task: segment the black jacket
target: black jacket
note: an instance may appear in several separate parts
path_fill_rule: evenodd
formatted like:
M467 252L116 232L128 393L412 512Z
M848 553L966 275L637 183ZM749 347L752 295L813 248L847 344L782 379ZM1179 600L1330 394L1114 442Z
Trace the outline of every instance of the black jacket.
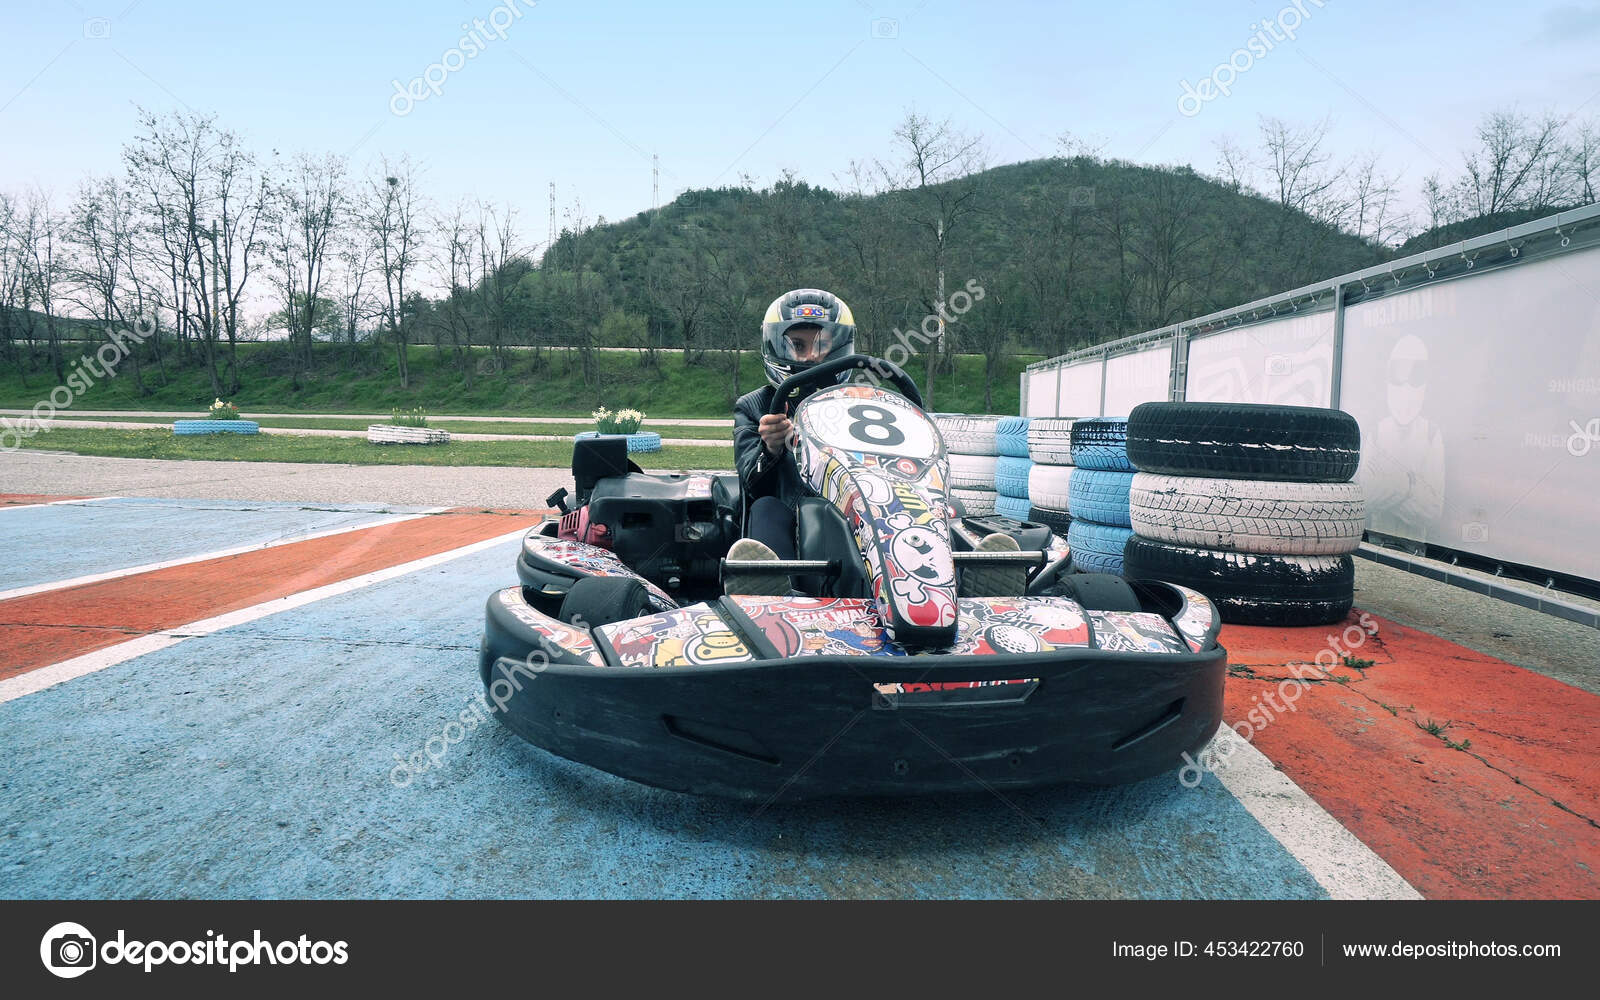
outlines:
M792 452L787 451L776 459L766 450L758 430L760 418L768 412L774 389L768 384L737 399L734 409L734 441L736 465L747 503L764 496L776 496L793 510L805 492Z

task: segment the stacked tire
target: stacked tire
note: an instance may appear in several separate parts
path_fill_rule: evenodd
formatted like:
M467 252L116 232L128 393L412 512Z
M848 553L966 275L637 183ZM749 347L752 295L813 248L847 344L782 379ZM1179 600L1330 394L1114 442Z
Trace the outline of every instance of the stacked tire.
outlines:
M1071 430L1076 418L1066 417L1037 417L1031 419L1027 432L1028 455L1032 463L1029 471L1028 492L1030 506L1028 520L1049 526L1054 532L1065 537L1068 533L1071 519L1068 495L1073 468L1071 453Z
M950 472L949 495L962 504L967 514L977 516L995 514L998 496L996 489L996 472L999 455L998 430L1002 417L989 415L935 414L934 419L945 442Z
M1125 549L1125 573L1131 578L1154 578L1188 586L1210 597L1227 623L1275 626L1323 625L1344 619L1353 603L1354 553L1361 541L1366 505L1359 485L1351 482L1360 458L1360 433L1356 420L1341 411L1322 408L1228 403L1147 403L1135 408L1128 421L1127 453L1138 470L1130 490L1130 521L1135 533Z
M1129 512L1129 492L1134 472L1126 447L1128 421L1122 418L1098 417L1074 420L1070 433L1070 454L1074 468L1068 484L1068 508L1071 518L1067 534L1074 567L1082 572L1120 574L1124 573L1124 549L1132 533Z
M1022 521L1029 520L1030 511L1029 494L1029 477L1032 464L1028 449L1028 432L1030 417L1004 417L998 422L996 433L999 456L996 461L995 482L997 493L995 504L996 513Z

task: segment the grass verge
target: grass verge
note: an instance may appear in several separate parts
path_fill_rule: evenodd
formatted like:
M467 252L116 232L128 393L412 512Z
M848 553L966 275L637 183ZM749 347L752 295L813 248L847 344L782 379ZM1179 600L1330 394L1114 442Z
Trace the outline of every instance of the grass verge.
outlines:
M455 441L441 446L372 445L363 439L272 435L214 435L176 436L167 427L142 430L76 429L57 424L52 430L38 434L28 442L30 448L96 456L159 459L323 463L374 465L503 466L535 468L570 468L572 444L559 441ZM732 469L734 449L729 445L664 447L660 452L630 456L642 467L656 469Z
M401 390L392 348L317 346L314 370L302 373L285 344L239 344L238 391L221 393L247 411L330 413L382 413L421 406L430 412L473 415L564 416L589 413L598 406L636 408L653 417L729 417L735 396L766 383L757 351L739 353L739 378L734 381L732 352L710 352L692 364L684 364L681 352L661 351L653 368L634 351L597 351L587 374L574 352L510 352L507 370L498 372L485 349L460 362L428 345L408 352L411 387ZM145 392L140 394L125 363L114 378L101 378L73 404L82 409L204 409L217 394L197 357L185 364L176 346L167 343L165 375L147 359L142 370ZM983 357L960 355L956 372L937 377L931 408L939 411L1018 413L1021 370L1037 356L1008 356L996 374L992 406L983 406ZM53 372L35 362L24 372L11 365L0 368L0 407L31 408L58 384ZM907 366L921 386L923 369L918 358ZM470 389L463 366L474 369Z
M596 430L593 422L551 423L536 424L519 422L452 421L448 417L430 418L427 427L457 433L543 435L571 436L580 432ZM264 428L289 429L365 430L370 424L390 422L350 418L328 417L258 418L245 411L243 419L255 420ZM647 422L644 430L657 432L664 438L702 439L711 442L725 443L731 440L732 428L670 425L652 426ZM77 420L110 420L170 426L172 418L140 416L88 417L76 418L64 413L55 418L56 425L68 427Z

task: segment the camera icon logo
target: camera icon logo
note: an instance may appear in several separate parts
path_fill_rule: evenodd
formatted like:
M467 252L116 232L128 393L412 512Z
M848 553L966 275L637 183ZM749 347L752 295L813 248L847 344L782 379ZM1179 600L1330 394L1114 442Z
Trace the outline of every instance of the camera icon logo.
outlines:
M1465 542L1474 543L1481 543L1487 541L1489 533L1488 526L1481 522L1468 522L1462 525L1462 537Z
M1265 360L1265 375L1270 376L1286 376L1291 374L1292 366L1289 356L1282 354L1269 355Z
M111 20L104 17L95 17L83 21L84 38L95 39L105 39L111 37Z
M51 927L42 937L40 949L41 959L46 968L57 977L70 979L80 976L96 966L97 948L95 937L83 926L73 922L62 922Z
M893 39L898 37L898 20L891 18L875 18L870 23L870 36L877 39Z
M1068 206L1072 208L1093 208L1095 204L1095 188L1090 186L1078 186L1070 189L1068 193Z

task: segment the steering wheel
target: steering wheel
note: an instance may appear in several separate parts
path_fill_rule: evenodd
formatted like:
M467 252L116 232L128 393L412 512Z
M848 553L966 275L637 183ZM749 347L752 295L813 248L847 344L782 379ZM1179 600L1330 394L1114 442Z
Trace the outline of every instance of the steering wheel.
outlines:
M852 355L826 362L791 376L778 385L773 394L769 414L787 414L790 399L814 383L833 382L840 373L856 369L870 369L879 376L887 379L899 393L920 409L923 405L920 393L914 381L900 368L887 360L863 355Z

